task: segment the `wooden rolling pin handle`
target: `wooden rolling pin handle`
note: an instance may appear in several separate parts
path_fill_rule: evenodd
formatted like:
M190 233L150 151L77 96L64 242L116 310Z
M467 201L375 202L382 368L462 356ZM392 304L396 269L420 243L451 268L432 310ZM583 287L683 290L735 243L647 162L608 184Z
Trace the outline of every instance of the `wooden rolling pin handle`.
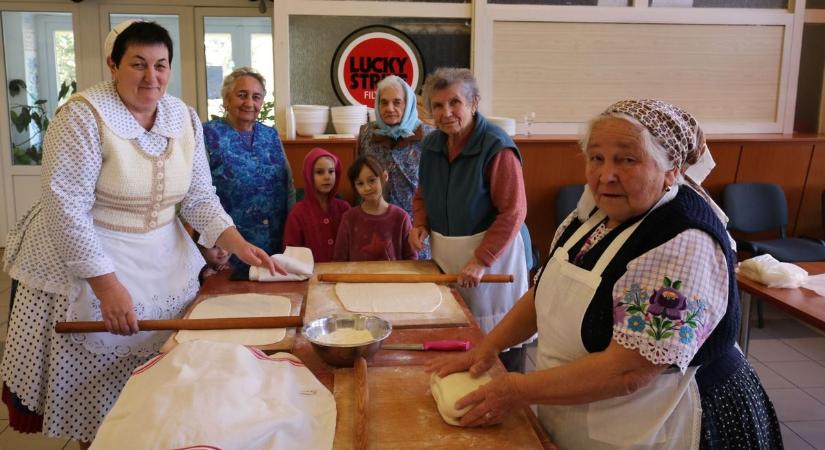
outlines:
M231 318L203 319L138 320L138 326L141 331L174 330L204 330L237 329L284 328L303 326L303 322L301 316L276 316L272 317L253 317ZM58 333L73 333L106 332L105 322L100 321L75 321L71 322L57 322L54 329Z
M353 437L353 446L354 450L368 450L369 446L368 432L369 428L369 417L368 413L369 399L369 392L367 374L367 364L365 358L359 356L356 360L354 366L355 381L354 385L355 403L355 421Z
M317 278L319 282L364 283L409 283L422 282L445 283L454 283L458 281L458 274L356 274L334 273L328 273L326 274L318 274ZM482 276L481 282L490 283L509 283L513 282L514 278L512 274L490 274Z

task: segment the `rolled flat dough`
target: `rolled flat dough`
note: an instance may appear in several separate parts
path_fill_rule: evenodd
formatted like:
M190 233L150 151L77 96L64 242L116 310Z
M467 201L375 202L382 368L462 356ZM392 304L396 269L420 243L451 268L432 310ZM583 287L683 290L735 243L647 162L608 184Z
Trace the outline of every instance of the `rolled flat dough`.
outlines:
M477 378L472 378L469 372L457 372L442 378L433 372L430 382L431 392L436 403L439 412L444 421L451 425L459 426L459 420L466 414L470 407L466 407L459 410L455 409L455 403L466 395L492 380L488 373L486 373Z
M257 294L234 294L208 298L198 304L188 317L193 319L210 318L258 317L269 316L288 316L291 311L291 303L288 298L281 296ZM175 340L180 343L196 340L207 340L234 343L244 345L262 345L276 343L284 339L287 331L282 328L277 329L249 329L227 330L180 330L176 335Z
M335 287L336 294L346 310L353 312L382 313L400 312L407 313L428 313L433 311L441 304L442 298L441 291L435 283L337 283Z

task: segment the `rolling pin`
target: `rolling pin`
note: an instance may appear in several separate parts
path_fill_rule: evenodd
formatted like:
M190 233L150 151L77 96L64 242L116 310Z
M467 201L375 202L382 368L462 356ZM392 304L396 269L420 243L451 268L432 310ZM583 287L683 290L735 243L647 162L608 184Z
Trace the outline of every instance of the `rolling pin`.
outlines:
M317 275L318 281L323 282L360 283L412 283L421 282L444 283L456 283L458 280L458 274L368 274L346 273L326 273ZM513 274L490 274L492 275L482 275L481 282L492 283L509 283L513 282Z
M355 405L355 411L353 441L353 450L368 450L369 446L368 436L369 424L368 406L369 404L369 392L367 374L367 364L364 357L359 356L355 361L354 366L354 375L355 381L354 385Z
M147 320L138 320L138 326L141 331L174 330L206 330L239 329L282 328L303 326L303 322L301 316L272 316L270 317L249 317L227 318L193 319ZM54 329L58 333L74 333L107 332L104 321L73 321L71 322L57 322Z

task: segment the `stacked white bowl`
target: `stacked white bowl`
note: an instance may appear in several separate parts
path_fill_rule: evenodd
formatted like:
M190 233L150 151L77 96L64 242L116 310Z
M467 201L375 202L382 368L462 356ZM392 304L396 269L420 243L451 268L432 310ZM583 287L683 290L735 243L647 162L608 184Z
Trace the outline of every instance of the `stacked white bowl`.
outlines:
M307 136L311 136L325 133L329 120L329 107L322 105L293 105L292 107L295 120L295 130L298 135Z
M331 113L333 125L337 134L358 135L360 126L367 122L367 108L363 105L351 105L349 106L335 106L331 108Z
M498 126L504 130L510 137L516 134L516 122L514 118L503 117L490 116L486 117L489 122Z

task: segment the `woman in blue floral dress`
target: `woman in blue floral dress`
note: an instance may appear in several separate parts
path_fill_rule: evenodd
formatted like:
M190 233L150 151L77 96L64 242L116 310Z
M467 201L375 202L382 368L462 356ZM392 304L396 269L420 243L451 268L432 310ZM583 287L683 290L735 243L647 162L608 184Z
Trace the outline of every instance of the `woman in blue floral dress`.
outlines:
M376 120L361 127L357 143L357 156L369 155L377 159L388 172L388 181L385 187L385 195L388 202L402 208L412 218L412 199L418 185L418 171L422 139L434 128L421 122L418 117L415 92L403 79L393 75L385 78L377 85L375 102ZM418 255L419 259L430 259L430 249L428 245Z
M283 251L283 233L287 214L295 200L295 192L291 170L277 131L257 121L265 94L264 79L256 70L246 67L236 69L224 79L221 91L226 117L209 121L203 125L205 142L213 181L222 204L241 232L248 240L271 254ZM232 262L237 266L238 262L233 256Z
M694 449L781 449L783 445L778 421L772 404L755 371L736 345L740 314L734 266L736 260L728 233L699 186L684 173L707 152L704 136L695 118L684 110L659 100L627 100L616 103L592 121L581 143L586 160L586 180L596 206L575 210L560 226L552 245L552 256L537 277L536 284L510 311L482 342L467 354L435 360L429 367L441 376L466 369L476 376L489 369L499 351L538 332L537 370L526 374L509 372L457 401L455 408L470 407L460 424L467 426L484 426L501 422L511 410L537 403L539 419L559 448L598 450L639 449L671 450Z

